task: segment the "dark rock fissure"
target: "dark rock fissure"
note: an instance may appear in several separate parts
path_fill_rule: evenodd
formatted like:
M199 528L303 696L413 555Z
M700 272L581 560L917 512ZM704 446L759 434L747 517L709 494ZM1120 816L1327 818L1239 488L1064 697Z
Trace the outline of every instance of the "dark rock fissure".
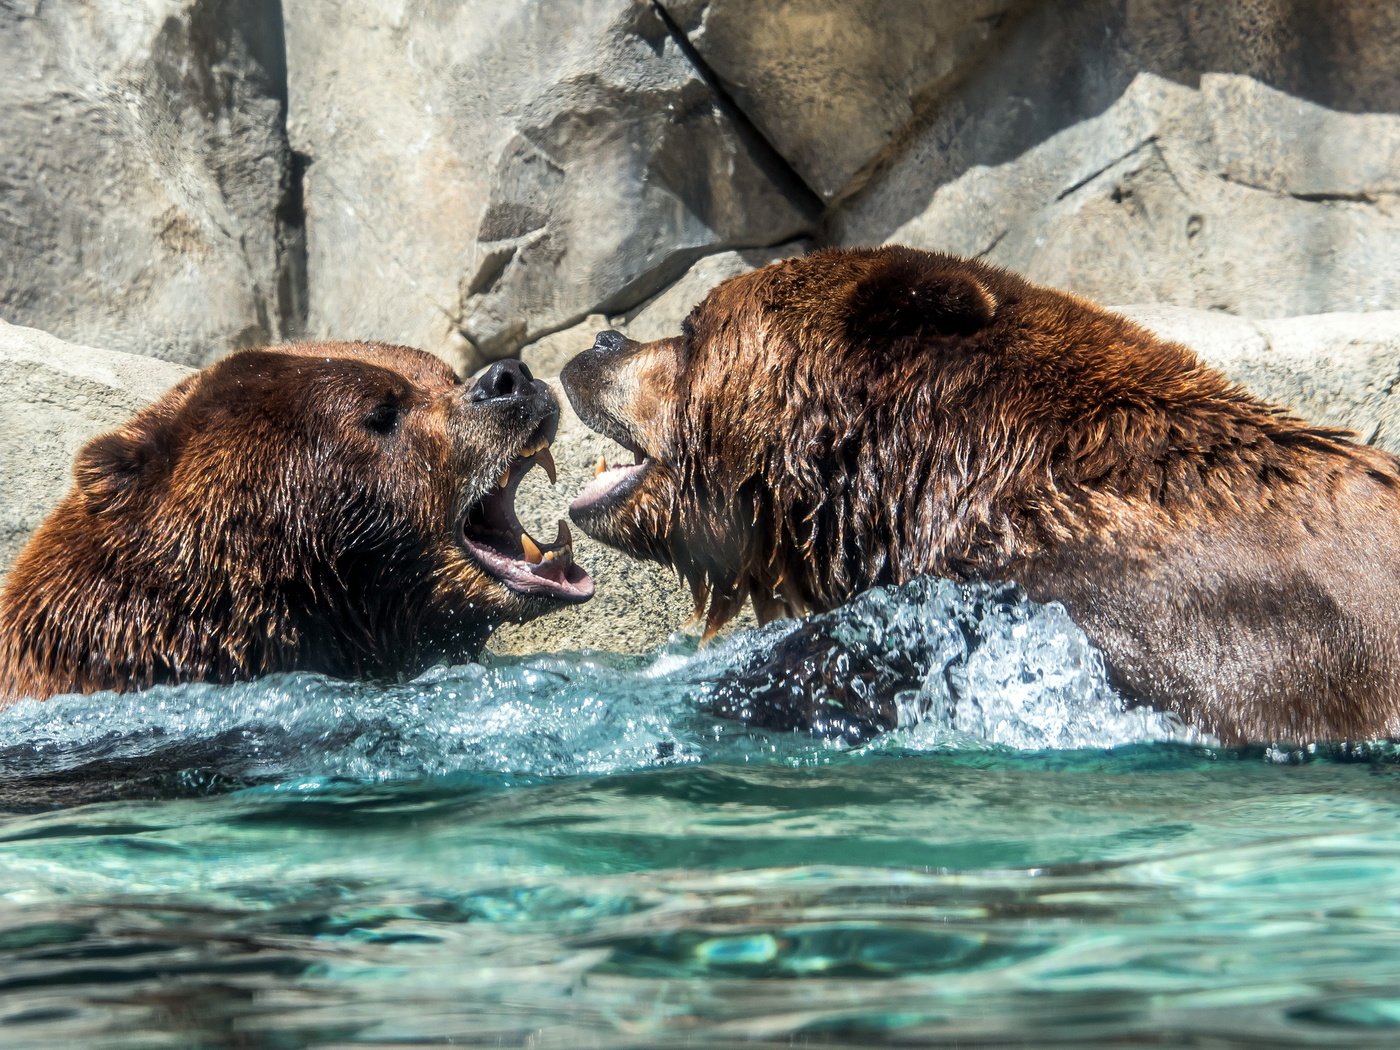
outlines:
M679 26L658 0L651 0L651 6L686 59L714 95L720 109L733 124L740 138L751 143L760 165L773 173L776 182L792 202L815 222L823 213L825 206L820 197L754 124L734 100Z
M731 251L770 248L812 235L824 208L821 199L747 117L695 49L684 32L657 0L649 5L689 64L712 94L716 104L763 169L769 173L782 192L810 222L796 237L789 233L771 242L760 239L759 243L741 238L675 253L662 266L643 275L599 301L565 319L530 334L530 340L511 355L516 357L525 347L576 324L592 314L616 316L642 305L684 275L688 269L702 258ZM466 294L478 293L499 279L514 255L513 249L487 262L471 282ZM453 325L464 338L472 340L458 316Z
M295 339L304 335L307 327L309 286L304 185L311 158L297 151L291 151L283 193L276 212L278 243L278 276L277 299L280 339ZM284 109L282 131L286 134L286 114Z
M267 46L270 53L267 69L275 78L272 86L279 104L279 136L287 148L288 162L284 170L280 197L275 215L277 250L277 280L276 295L278 337L284 340L301 338L307 330L309 297L308 249L306 235L305 179L313 158L291 149L288 126L289 116L289 77L285 35L285 13L283 0L272 0L269 23Z
M1223 172L1216 176L1222 181L1251 190L1306 203L1325 203L1358 204L1372 206L1379 204L1383 198L1398 195L1389 190L1367 191L1326 191L1296 192L1262 185L1233 177L1229 173Z
M1095 180L1110 170L1149 146L1155 144L1157 136L1150 136L1088 175L1080 179L1056 195L1055 202L1061 201ZM1119 202L1120 198L1115 198L1115 202Z

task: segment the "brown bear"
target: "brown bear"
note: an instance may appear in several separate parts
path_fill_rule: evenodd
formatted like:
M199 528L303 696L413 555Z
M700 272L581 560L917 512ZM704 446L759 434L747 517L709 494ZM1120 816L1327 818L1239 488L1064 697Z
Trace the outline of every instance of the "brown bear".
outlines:
M564 388L584 422L635 451L636 463L601 470L571 506L571 517L590 534L633 554L671 563L689 580L712 633L750 599L760 618L833 608L868 588L931 573L961 581L1018 582L1034 600L1060 602L1105 655L1112 679L1128 699L1168 710L1225 741L1360 739L1400 733L1400 461L1339 431L1310 425L1235 385L1190 352L1080 298L1040 286L984 263L900 247L822 251L730 279L693 310L679 336L639 346L609 331L563 371Z
M239 352L186 379L118 430L90 441L75 458L75 485L21 551L0 597L0 697L11 699L195 681L228 682L296 668L341 677L403 678L438 662L470 658L495 626L591 597L592 580L573 560L566 525L552 545L538 544L523 532L512 508L517 484L535 464L554 474L550 449L559 408L549 389L516 361L499 362L471 385L426 351L375 343L310 343Z

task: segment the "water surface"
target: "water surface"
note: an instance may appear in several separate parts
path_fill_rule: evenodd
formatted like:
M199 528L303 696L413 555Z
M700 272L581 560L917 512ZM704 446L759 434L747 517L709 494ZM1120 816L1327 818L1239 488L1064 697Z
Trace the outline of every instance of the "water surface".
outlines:
M1056 607L1035 607L1012 592L923 583L871 595L832 615L833 658L890 665L912 724L861 748L799 734L757 732L710 715L706 703L780 643L793 626L779 623L698 653L685 641L642 660L569 653L437 671L390 689L293 674L233 688L194 687L17 705L0 716L0 1046L24 1047L703 1046L1395 1046L1400 1041L1400 766L1389 744L1292 752L1220 749L1153 712L1123 711L1096 656Z

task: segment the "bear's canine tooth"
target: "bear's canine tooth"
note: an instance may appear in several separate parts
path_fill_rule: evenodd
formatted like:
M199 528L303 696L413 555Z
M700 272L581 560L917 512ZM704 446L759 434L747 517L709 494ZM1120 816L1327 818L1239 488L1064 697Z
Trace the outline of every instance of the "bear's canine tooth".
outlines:
M547 444L542 446L535 455L535 462L544 469L551 485L555 484L557 480L557 475L555 462Z
M605 456L600 454L595 465L594 476L597 477L607 471L608 467Z
M568 549L572 549L572 537L570 528L566 520L562 519L558 519L555 540L551 546L557 550Z
M523 531L520 536L520 542L525 560L531 563L539 563L543 560L541 550L528 534Z
M507 467L500 476L497 482L497 487L503 489L507 487L509 483L512 471L511 468Z

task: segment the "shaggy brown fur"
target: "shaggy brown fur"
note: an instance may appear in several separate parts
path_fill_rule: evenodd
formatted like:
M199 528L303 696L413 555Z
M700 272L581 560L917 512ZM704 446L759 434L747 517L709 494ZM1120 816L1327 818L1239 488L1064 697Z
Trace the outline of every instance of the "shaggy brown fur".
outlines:
M95 439L81 450L74 468L76 484L20 554L0 598L0 699L201 680L228 682L278 670L309 669L339 676L402 677L438 661L470 656L497 623L536 616L563 600L581 600L587 594L523 594L483 569L461 542L464 515L484 498L500 499L497 478L529 469L521 456L552 436L558 409L551 393L518 365L492 376L494 386L464 385L446 365L423 351L377 344L307 344L238 353L184 381L118 431Z
M715 631L749 598L761 617L836 607L863 589L931 573L962 580L1018 581L1038 601L1061 601L1104 653L1120 689L1231 741L1376 737L1400 732L1400 462L1386 453L1353 443L1345 433L1309 425L1235 386L1188 351L1087 302L981 263L903 248L819 252L728 280L696 307L679 337L639 346L609 332L564 370L565 388L584 421L644 455L642 467L611 470L583 491L572 515L588 532L627 551L673 564L689 580Z

